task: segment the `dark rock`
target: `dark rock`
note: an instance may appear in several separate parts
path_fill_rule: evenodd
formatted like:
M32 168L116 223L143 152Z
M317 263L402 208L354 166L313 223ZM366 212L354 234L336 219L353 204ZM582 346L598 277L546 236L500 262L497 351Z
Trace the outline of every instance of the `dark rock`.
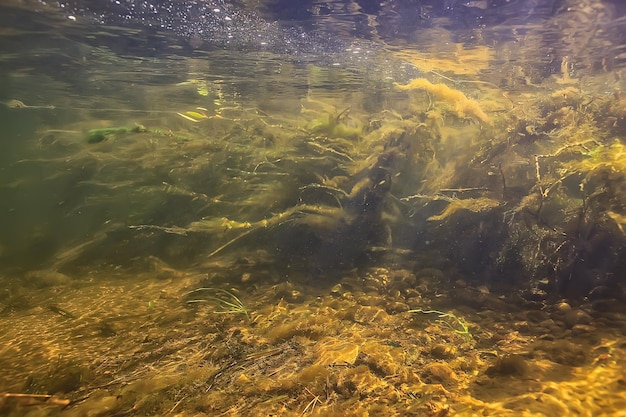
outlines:
M525 316L528 321L536 323L539 323L549 319L550 317L548 313L544 311L540 311L532 310L527 312L526 312Z
M452 358L456 356L457 350L454 346L447 344L435 344L430 350L430 355L437 359L448 359Z
M620 287L614 286L600 285L592 289L588 296L589 301L604 300L608 300L623 299L623 292Z
M607 313L611 312L612 313L626 310L624 302L617 300L603 299L601 300L596 300L592 302L592 306L593 310L598 312Z
M548 297L548 293L545 291L537 288L533 288L528 290L527 290L522 293L522 296L525 300L535 302L545 301Z
M588 356L584 349L578 345L565 340L555 340L553 341L542 341L535 346L535 352L544 352L546 359L547 359L559 364L569 366L581 366L587 363Z
M522 377L527 374L529 366L528 365L525 358L520 355L513 354L498 359L494 365L487 369L486 375L493 377L496 376L509 376Z
M581 324L586 325L590 324L593 318L587 313L579 309L575 309L565 313L562 318L567 327L571 328L575 325Z

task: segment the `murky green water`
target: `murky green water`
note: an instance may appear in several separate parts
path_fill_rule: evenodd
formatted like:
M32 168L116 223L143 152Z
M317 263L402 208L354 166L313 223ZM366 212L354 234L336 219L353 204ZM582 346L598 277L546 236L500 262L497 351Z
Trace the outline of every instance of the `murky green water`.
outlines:
M625 406L623 368L626 357L624 295L626 188L623 6L617 2L560 2L280 2L10 2L0 8L0 380L0 414L20 416L224 415L493 416L618 415Z

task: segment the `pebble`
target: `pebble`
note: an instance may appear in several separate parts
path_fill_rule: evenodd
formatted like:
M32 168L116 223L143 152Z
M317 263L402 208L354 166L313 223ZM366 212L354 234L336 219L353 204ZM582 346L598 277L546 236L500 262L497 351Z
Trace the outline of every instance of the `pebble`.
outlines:
M525 375L528 371L529 366L528 365L525 358L520 355L513 354L498 359L494 365L487 369L486 375L491 376L514 376L521 377Z
M566 312L563 316L563 321L569 329L578 324L582 324L586 325L592 323L592 317L587 313L579 309L574 309Z
M563 326L559 326L553 319L548 319L538 323L539 326L544 328L546 332L550 333L557 332L561 332Z
M593 333L596 331L596 327L588 325L582 324L577 324L572 327L572 332L579 335L582 334L586 334Z
M556 305L556 311L559 312L564 313L572 310L572 307L566 302L561 302Z
M354 321L358 323L365 324L375 322L384 323L389 321L389 315L382 309L377 307L371 306L359 306L355 312L354 317Z
M405 312L409 310L409 306L407 304L400 302L392 302L387 305L385 309L389 314L393 314Z
M436 362L428 365L425 368L423 376L424 376L426 380L432 383L446 383L455 382L457 378L455 372L450 366L445 363L441 362Z
M452 358L456 356L457 350L455 346L447 344L435 344L430 350L430 355L437 359L448 359Z
M550 319L550 315L547 312L543 311L534 310L530 310L525 313L525 316L527 320L531 322L540 323Z

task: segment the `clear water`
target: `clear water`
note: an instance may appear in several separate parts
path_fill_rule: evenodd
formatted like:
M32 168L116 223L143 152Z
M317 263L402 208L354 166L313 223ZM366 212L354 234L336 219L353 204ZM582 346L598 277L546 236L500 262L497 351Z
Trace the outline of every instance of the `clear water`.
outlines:
M618 415L624 407L624 338L625 198L624 5L610 1L284 2L5 2L0 8L0 364L0 412L4 415L468 415Z

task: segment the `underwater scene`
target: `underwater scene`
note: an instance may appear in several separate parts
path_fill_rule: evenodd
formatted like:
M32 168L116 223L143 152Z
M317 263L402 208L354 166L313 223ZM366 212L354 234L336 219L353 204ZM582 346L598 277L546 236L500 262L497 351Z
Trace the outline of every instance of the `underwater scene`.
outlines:
M4 0L0 10L0 416L356 416L626 416L626 3L616 0Z

